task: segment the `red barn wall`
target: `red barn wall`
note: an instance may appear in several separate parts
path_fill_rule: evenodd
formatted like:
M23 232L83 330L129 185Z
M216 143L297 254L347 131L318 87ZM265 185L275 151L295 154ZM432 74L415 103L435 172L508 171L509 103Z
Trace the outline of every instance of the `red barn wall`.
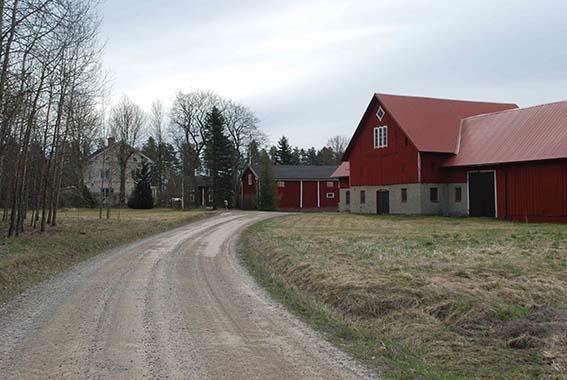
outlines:
M339 183L340 189L349 189L350 187L350 181L348 177L344 177L339 179Z
M257 179L248 166L243 173L241 178L242 188L242 203L241 207L244 209L256 209L257 184ZM252 175L252 184L249 186L248 177L250 175Z
M466 171L462 170L446 169L442 167L445 162L453 154L439 153L427 153L423 152L420 154L421 160L421 183L467 183L467 176Z
M374 98L363 120L363 127L349 156L350 166L350 178L351 186L374 186L395 184L418 183L418 152L409 139L387 111L382 121L377 118L376 113L379 107L378 101ZM388 126L388 147L380 149L374 149L374 128L379 126Z
M303 208L305 209L318 208L317 197L317 181L303 181Z
M285 181L285 187L280 187L276 185L277 195L278 196L277 203L277 207L283 209L300 209L300 181Z
M320 198L321 208L331 208L338 207L339 201L339 181L320 181ZM333 193L335 198L327 198L327 193ZM328 183L333 185L332 187L328 187Z
M498 217L517 221L538 222L567 222L567 160L560 160L536 163L516 164L502 166L497 169L498 209Z

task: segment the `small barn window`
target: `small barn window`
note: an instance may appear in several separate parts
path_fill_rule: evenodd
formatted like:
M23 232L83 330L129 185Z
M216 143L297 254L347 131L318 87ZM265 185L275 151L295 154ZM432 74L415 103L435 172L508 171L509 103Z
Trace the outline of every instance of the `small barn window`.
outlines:
M190 200L191 202L195 202L195 192L193 191L191 191L190 196Z
M350 192L348 189L345 194L345 197L346 205L350 205Z
M460 187L456 187L455 190L455 203L459 203L462 202L462 188Z
M209 203L212 203L213 201L213 192L211 191L209 191L208 195L208 199Z
M280 188L285 188L285 182L283 181L278 181L277 183L277 187Z
M361 191L360 192L360 204L365 204L366 201L365 196L365 191L363 190Z
M407 193L407 188L402 188L401 191L401 202L403 203L407 203L407 198L408 200Z
M333 199L335 198L335 194L332 192L330 192L326 194L326 198L329 199Z
M377 149L382 148L386 148L388 145L388 131L387 126L380 126L382 127L378 127L374 128L374 148Z
M438 192L438 188L434 187L432 188L430 188L430 201L434 203L440 202L439 201Z
M248 174L248 185L251 186L252 186L253 182L253 178L252 174Z
M385 116L385 112L381 106L380 106L376 114L377 117L381 122L384 116Z
M334 186L334 182L332 181L328 181L326 184L327 188L333 188Z

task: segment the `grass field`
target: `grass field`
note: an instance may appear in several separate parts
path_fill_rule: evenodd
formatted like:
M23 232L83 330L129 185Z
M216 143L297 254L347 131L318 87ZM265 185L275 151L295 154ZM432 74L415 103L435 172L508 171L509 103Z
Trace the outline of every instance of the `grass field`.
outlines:
M59 211L57 227L49 227L45 233L29 233L17 238L10 239L0 238L0 304L9 300L31 286L43 280L107 249L139 239L146 236L168 230L205 216L208 212L200 210L185 212L168 209L138 210L122 209L112 209L110 219L106 219L106 212L101 220L97 209L71 209ZM5 237L5 225L0 232Z
M567 225L528 225L477 219L453 219L437 217L386 217L338 214L306 214L288 216L260 223L247 230L242 239L242 258L253 274L273 296L314 327L322 332L335 344L382 373L387 378L426 379L494 378L501 379L549 378L564 379L567 372Z

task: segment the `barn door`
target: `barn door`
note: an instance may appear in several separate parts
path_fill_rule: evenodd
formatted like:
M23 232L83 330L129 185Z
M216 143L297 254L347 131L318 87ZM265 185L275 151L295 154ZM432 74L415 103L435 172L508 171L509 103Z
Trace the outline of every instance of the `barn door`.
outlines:
M496 217L495 172L474 172L469 174L469 215L475 217Z
M390 213L389 195L389 191L377 191L377 213L381 215Z

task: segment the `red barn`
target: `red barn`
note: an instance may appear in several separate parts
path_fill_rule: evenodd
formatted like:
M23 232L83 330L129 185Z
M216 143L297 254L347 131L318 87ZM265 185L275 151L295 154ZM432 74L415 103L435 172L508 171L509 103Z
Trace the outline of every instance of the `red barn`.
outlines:
M342 159L350 162L350 211L369 213L462 215L494 217L513 220L532 221L567 222L567 102L563 102L522 109L513 104L488 103L375 94Z
M298 166L276 165L272 169L276 198L277 208L281 210L310 211L337 211L339 198L339 180L331 177L337 166ZM242 204L244 209L255 209L259 183L258 170L248 165L243 172L241 179L242 183Z

